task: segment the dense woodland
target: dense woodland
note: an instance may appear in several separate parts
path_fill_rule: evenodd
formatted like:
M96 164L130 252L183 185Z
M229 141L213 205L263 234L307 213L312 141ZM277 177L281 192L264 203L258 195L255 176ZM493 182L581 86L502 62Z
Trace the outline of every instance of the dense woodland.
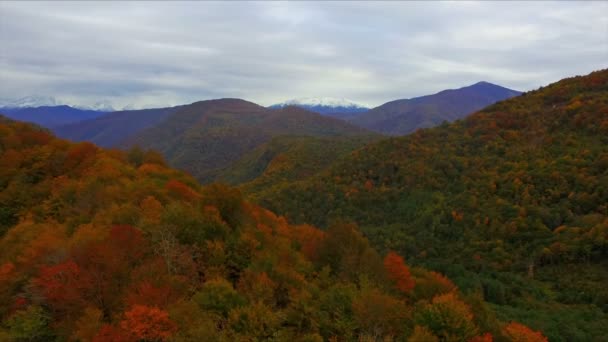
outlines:
M182 108L168 116L162 123L144 130L126 139L122 147L138 146L159 151L171 165L188 172L202 182L208 183L222 177L226 168L237 162L247 154L276 137L285 136L341 137L350 136L368 136L374 134L369 131L341 120L325 116L292 106L272 110L241 99L221 99L196 102Z
M553 341L586 341L607 339L608 333L608 179L608 69L582 77L574 77L496 104L455 123L418 131L409 136L387 139L362 147L313 177L291 182L264 180L269 186L261 188L241 186L256 202L288 218L289 222L314 224L322 228L342 220L356 223L380 252L394 250L406 257L408 263L444 273L457 283L463 292L478 295L488 301L501 320L518 320L544 332Z
M55 138L43 128L2 118L0 122L0 340L13 341L314 341L546 341L542 334L514 321L500 321L479 295L464 295L448 278L437 272L410 266L397 252L378 253L353 224L338 221L323 232L309 225L291 225L283 218L244 200L238 190L217 184L202 187L191 177L168 167L157 152L134 149L127 152L101 149L90 143L72 143Z

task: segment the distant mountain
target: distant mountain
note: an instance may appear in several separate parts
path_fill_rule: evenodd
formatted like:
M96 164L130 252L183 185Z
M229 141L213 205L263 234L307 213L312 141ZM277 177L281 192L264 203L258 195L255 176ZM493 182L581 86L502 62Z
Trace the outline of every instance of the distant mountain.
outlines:
M59 105L58 101L53 97L35 95L14 99L0 99L0 107L5 108L26 108L46 106L55 106Z
M112 104L108 101L106 100L102 100L104 101L99 101L89 106L74 106L77 108L87 110L93 110L97 111L110 112L115 111L115 109Z
M144 148L150 148L161 152L173 166L186 170L202 181L211 181L224 169L241 158L248 152L278 136L285 135L315 136L320 137L370 135L369 131L340 120L327 117L293 106L272 110L247 101L236 99L221 99L197 102L186 106L168 116L162 123L141 132L128 140L126 146L138 145Z
M139 132L160 123L171 114L183 107L182 105L177 107L137 110L115 111L91 119L56 127L52 130L56 135L63 138L75 141L89 141L103 147L112 147L118 145L126 139Z
M47 128L51 128L84 120L95 118L105 114L105 112L78 109L65 105L58 106L25 107L21 108L8 107L0 108L0 112L4 113L8 117L16 120L34 123Z
M270 106L269 108L278 109L288 106L295 106L306 109L313 112L330 116L335 116L332 114L340 113L340 116L346 117L350 115L367 111L370 108L345 99L339 99L327 97L320 98L308 98L294 99Z
M110 112L115 110L111 103L107 100L102 100L90 105L79 105L60 100L50 96L32 95L34 96L28 96L16 99L0 99L0 108L16 109L23 108L49 107L64 106L69 106L76 109L96 111L106 112Z
M420 128L426 128L438 125L445 121L450 122L461 118L496 102L520 95L520 92L486 82L479 82L470 86L457 89L444 90L436 94L408 99L395 100L348 119L351 122L362 127L385 134L394 135L404 135L412 132Z

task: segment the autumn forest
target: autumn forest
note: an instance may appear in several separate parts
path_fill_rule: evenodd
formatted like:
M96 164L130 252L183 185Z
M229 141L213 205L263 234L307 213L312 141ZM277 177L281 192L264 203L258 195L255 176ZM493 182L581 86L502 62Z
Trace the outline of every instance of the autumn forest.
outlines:
M572 78L494 105L461 120L399 138L384 139L354 148L329 166L291 177L268 170L257 179L236 188L218 183L200 185L193 177L169 167L158 152L135 147L126 150L102 149L88 142L74 143L57 138L45 128L4 118L0 125L0 226L1 230L0 303L2 322L0 339L24 341L70 340L87 341L227 341L242 340L353 341L528 341L601 339L606 328L608 303L606 280L608 169L608 71L599 71L584 77ZM313 159L329 157L323 154L306 157L307 149L300 150L302 163L319 164ZM298 153L269 163L295 163ZM273 165L288 171L299 168Z
M607 1L38 1L1 0L0 5L0 342L608 342L608 17Z

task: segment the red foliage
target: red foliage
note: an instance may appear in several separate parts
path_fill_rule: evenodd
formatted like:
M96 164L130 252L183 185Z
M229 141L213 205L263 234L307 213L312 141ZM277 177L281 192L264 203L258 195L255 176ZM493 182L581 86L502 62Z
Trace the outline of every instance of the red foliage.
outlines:
M86 300L85 298L87 290L91 287L90 279L82 271L78 265L72 259L59 264L50 266L43 266L40 270L39 277L33 281L41 290L42 294L46 299L49 305L56 310L61 311L71 311L71 308L80 308L85 305Z
M508 337L510 341L517 342L546 342L549 340L540 332L535 331L524 325L517 322L512 322L503 328L503 334Z
M64 163L65 170L69 171L86 161L86 160L91 159L97 154L98 148L94 144L87 142L84 142L73 145L68 151Z
M52 135L43 131L35 130L27 130L29 131L24 131L20 133L20 138L23 144L28 145L45 145L53 138Z
M489 333L485 333L485 334L472 338L469 342L493 342L493 336Z
M118 252L132 260L138 260L143 256L145 249L145 242L141 230L128 225L118 225L111 228L109 236L109 242L117 252Z
M101 328L97 334L90 342L130 342L134 340L127 332L123 330L107 324Z
M411 276L409 269L401 256L394 252L389 252L384 260L384 267L386 271L388 276L395 284L397 288L401 291L405 293L409 293L413 289L415 284L414 280Z
M165 341L177 330L176 324L170 320L167 312L155 307L151 307L142 305L135 305L129 311L125 313L125 317L121 322L121 327L137 339L142 340Z
M165 186L169 193L179 198L187 201L191 201L195 200L201 196L191 188L185 184L179 181L175 180L170 180Z
M174 296L170 287L166 286L158 287L151 284L150 282L144 281L130 291L127 297L127 303L131 305L146 305L164 308L171 302Z
M107 313L119 306L123 289L130 281L129 276L131 271L142 259L147 251L145 241L140 230L127 225L120 225L112 227L107 238L102 241L95 241L75 253L75 260L85 272L93 285L91 295L95 305Z
M327 235L322 231L314 227L307 225L300 225L288 230L292 232L294 240L298 241L301 247L301 251L308 259L312 261L316 261L318 257L318 250Z
M15 266L12 262L8 262L3 264L0 266L0 285L10 281L15 271Z
M26 298L22 297L17 297L13 302L9 311L11 313L13 313L19 310L25 309L29 303L29 302Z

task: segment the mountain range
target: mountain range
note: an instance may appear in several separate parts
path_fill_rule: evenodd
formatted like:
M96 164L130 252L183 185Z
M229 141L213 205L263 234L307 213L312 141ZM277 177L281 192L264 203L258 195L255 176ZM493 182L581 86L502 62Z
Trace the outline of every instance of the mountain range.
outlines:
M407 99L395 100L354 116L350 116L347 120L359 126L381 133L391 135L401 135L408 134L420 128L426 128L436 126L445 121L450 122L464 117L489 105L522 94L520 92L486 82L480 82L463 88L445 90L435 94Z
M290 100L277 104L272 105L268 108L278 109L288 106L295 106L306 109L310 111L325 115L343 118L346 117L367 111L369 107L342 98L340 99L328 97L322 97L320 98L303 98Z
M175 107L152 109L117 111L98 116L88 120L79 121L56 127L52 127L53 132L59 136L74 141L89 141L104 147L117 147L129 137L147 128L160 124L171 114L184 106Z
M99 117L105 114L105 112L79 109L64 105L57 106L23 107L0 108L0 112L4 113L6 116L17 120L29 122L37 124L47 128L52 128L63 125L80 122Z
M91 105L77 105L69 104L64 101L48 96L33 95L14 99L0 99L0 109L18 109L27 108L44 107L65 106L69 106L76 109L105 112L110 112L115 110L110 102L106 100L98 101Z
M92 140L122 149L106 150L86 141L75 143L55 138L48 129L0 116L0 340L269 340L319 341L323 340L494 341L550 341L602 341L608 325L608 130L608 69L583 76L568 78L522 95L484 82L420 98L395 101L359 115L377 111L380 123L402 111L416 118L406 124L415 129L410 135L387 137L351 123L294 106L271 109L240 99L207 100L177 107L110 113L51 129L74 140ZM442 107L467 108L484 102L492 103L466 116L444 114ZM417 129L427 124L423 111L443 122L429 121L437 127ZM239 188L214 183L203 187L196 181L229 183Z
M273 139L290 135L333 138L354 135L360 136L362 142L369 142L373 131L388 134L406 133L422 127L430 126L457 119L483 106L514 95L518 92L483 82L471 86L407 100L396 100L370 110L349 100L326 98L311 98L289 101L266 108L244 100L232 99L204 101L188 105L155 109L115 111L107 113L78 109L67 106L4 109L5 114L14 119L32 122L52 129L58 136L75 141L90 141L100 146L126 148L137 145L145 149L155 149L161 152L173 166L186 170L205 182L222 179L231 180L226 169L232 166L237 170L249 162L239 160L255 149L267 147L272 151L277 151L266 144ZM327 153L334 151L334 159L361 145L349 143L351 150L328 149ZM287 140L283 143L301 145L301 141ZM319 163L308 167L317 169L325 163ZM255 175L249 171L240 170L243 174ZM260 167L265 167L264 161L258 161ZM35 102L23 100L22 104ZM338 138L334 144L342 144ZM267 157L270 152L261 154ZM302 152L308 149L298 149Z

